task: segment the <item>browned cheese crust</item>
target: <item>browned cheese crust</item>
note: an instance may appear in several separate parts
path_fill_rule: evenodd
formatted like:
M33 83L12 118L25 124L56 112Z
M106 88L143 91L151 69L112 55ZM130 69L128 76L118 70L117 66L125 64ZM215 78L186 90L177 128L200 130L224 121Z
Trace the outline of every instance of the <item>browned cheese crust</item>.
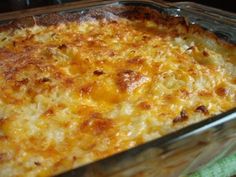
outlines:
M193 123L197 122L236 107L236 46L223 41L211 33L195 25L188 25L183 18L171 17L160 13L153 9L141 7L105 7L74 13L62 13L36 16L19 19L0 28L0 176L51 176L59 173L108 156L157 138Z

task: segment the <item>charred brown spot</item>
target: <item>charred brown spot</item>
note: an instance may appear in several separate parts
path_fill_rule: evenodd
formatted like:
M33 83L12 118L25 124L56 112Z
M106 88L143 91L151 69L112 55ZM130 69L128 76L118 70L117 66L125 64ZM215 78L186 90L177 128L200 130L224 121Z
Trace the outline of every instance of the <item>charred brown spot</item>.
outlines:
M216 94L222 97L227 95L228 94L228 90L227 89L223 87L220 87L216 89Z
M151 106L148 102L144 101L140 103L139 104L138 106L142 109L145 110L147 110L151 109Z
M119 72L117 75L117 80L116 82L121 91L126 91L130 92L132 91L147 81L147 78L139 73L136 72L131 70L126 70Z
M105 73L101 70L96 70L92 73L95 75L99 76Z
M52 33L51 36L52 37L56 36L56 33Z
M76 158L78 157L74 156L72 157L73 161L76 161L78 159Z
M48 78L45 77L41 79L40 78L40 82L45 83L45 82L49 82L52 81Z
M34 36L36 35L32 34L27 36L26 40L30 40L34 38Z
M204 113L202 114L208 115L209 113L207 107L203 105L199 106L194 110L197 112Z
M180 113L181 118L184 119L188 119L188 116L186 111L182 110Z
M97 119L93 121L92 125L96 132L97 133L102 133L103 131L107 131L106 130L111 128L112 126L112 121L108 119Z
M45 117L46 116L49 116L54 114L54 109L53 108L49 108L48 110L44 112Z
M143 43L144 42L148 42L151 38L151 36L146 36L145 34L142 38Z
M208 57L209 55L209 53L207 51L203 50L202 54L204 55L202 56Z
M190 47L186 49L186 51L193 50L194 50L195 47L194 46L190 46Z
M145 40L152 38L149 36L144 35L143 37L142 35L142 39Z
M36 166L40 166L42 164L39 162L34 162L34 163Z
M186 111L182 110L180 113L180 115L173 119L173 123L183 122L184 121L188 119L188 116Z
M114 20L110 21L111 24L117 24L118 22Z
M3 41L4 41L8 38L5 37L0 40Z
M16 47L16 41L13 41L12 43L13 47Z
M111 57L115 56L115 54L112 50L110 53L109 51L109 56Z
M20 87L20 86L28 84L29 80L28 78L25 78L19 81L16 81L15 85L16 87Z
M73 84L74 82L74 80L70 78L65 78L67 79L64 79L65 86L69 86Z
M190 94L188 90L184 89L180 89L179 92L180 90L180 95L182 98L186 98L189 97Z
M193 75L194 76L198 75L197 74L197 71L195 69L191 68L189 69L188 70L189 74Z
M93 132L95 134L100 134L107 131L111 128L113 127L113 123L112 120L100 117L94 117L96 118L91 118L85 121L81 124L80 129L85 132Z
M92 92L93 88L93 84L89 83L90 84L87 84L83 86L82 86L80 90L82 94L90 94Z
M212 92L204 90L200 91L199 91L198 95L204 97L212 97Z
M58 45L58 49L63 50L67 48L67 45L63 44L59 46Z

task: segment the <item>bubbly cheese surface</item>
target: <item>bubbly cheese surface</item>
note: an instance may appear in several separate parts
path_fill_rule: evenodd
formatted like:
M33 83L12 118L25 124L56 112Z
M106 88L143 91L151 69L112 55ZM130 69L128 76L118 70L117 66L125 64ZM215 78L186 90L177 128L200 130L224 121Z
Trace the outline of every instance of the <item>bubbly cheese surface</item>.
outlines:
M79 22L71 22L48 26L36 26L0 32L0 176L51 176L59 173L105 157L159 137L191 124L236 107L236 46L227 47L215 40L197 33L192 33L178 25L172 28L149 20L130 20L121 18L115 21L98 20Z

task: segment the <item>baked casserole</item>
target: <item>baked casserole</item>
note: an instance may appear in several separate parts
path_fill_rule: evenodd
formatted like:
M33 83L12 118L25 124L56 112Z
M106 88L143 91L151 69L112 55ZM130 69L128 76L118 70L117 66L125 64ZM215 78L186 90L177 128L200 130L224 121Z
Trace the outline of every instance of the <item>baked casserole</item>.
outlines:
M51 176L131 148L179 129L236 107L236 44L230 44L218 38L213 34L195 25L190 25L182 18L167 16L149 8L139 7L106 7L89 10L86 14L80 13L51 14L44 16L29 17L32 21L28 24L26 19L1 27L0 32L0 176Z

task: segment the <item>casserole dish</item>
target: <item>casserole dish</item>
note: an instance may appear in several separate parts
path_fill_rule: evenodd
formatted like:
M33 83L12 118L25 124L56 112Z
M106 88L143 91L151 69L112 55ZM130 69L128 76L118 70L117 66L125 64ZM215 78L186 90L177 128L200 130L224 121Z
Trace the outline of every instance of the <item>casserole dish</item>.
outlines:
M78 168L61 175L62 176L174 176L187 175L206 163L208 161L226 155L235 151L235 110L234 106L228 104L231 110L225 112L212 117L205 120L169 134L164 133L162 137L138 146L134 148ZM104 2L96 1L84 2L82 1L61 6L57 6L51 10L49 12L60 12L60 15L45 15L49 11L43 8L36 10L28 10L26 15L17 12L13 13L13 18L16 16L24 16L35 15L31 17L22 18L8 26L2 27L3 30L13 27L19 29L31 26L35 24L42 24L46 26L55 25L61 22L72 21L78 17L82 21L98 19L108 19L115 24L118 17L123 16L133 19L141 17L141 19L156 19L156 15L160 13L164 14L164 18L158 22L172 25L182 23L196 23L210 31L215 32L218 36L231 43L235 43L235 20L233 15L219 11L222 15L218 16L214 13L209 13L217 10L211 9L202 14L202 9L206 7L185 3L168 4L168 3L149 1L108 1ZM115 83L122 92L132 93L137 88L149 81L148 74L144 75L139 74L143 70L136 72L130 70L124 70L116 75L117 79ZM92 131L96 130L94 136L101 133L103 137L103 129L109 129L108 133L115 133L109 131L114 127L110 120L105 119L99 114L92 114L92 122L85 120L79 130L82 131ZM66 58L56 51L68 49L67 44L59 44L55 52L55 40L48 49L39 54L52 58L57 62ZM46 83L46 89L50 90L49 83L54 79L61 80L63 84L69 86L73 85L74 81L66 79L57 71L53 79L48 76L38 79L35 86L41 89L42 83ZM47 36L36 37L26 30L26 34L27 39L22 45L26 45L24 51L33 46L33 43L26 43L34 38L39 46L45 42L44 40ZM22 65L28 62L27 66L37 65L43 73L51 68L44 65L37 60L31 60L31 56L25 55L28 57L23 56L23 60ZM18 67L18 63L10 66L3 64L10 72L5 72L6 78L10 81L15 73L22 69L23 74L26 70ZM102 98L98 97L97 92L91 97L115 103L118 99L112 96L108 98L101 91ZM184 122L188 117L186 111L181 110L180 116L173 119L173 123ZM86 85L80 89L80 94L88 94L92 93L93 89L90 85ZM29 84L34 78L27 79L21 78L17 83L16 87ZM58 111L51 108L42 113L44 117L49 118ZM16 135L20 135L24 123L20 122L21 125L14 124ZM186 19L175 22L171 17L165 17L165 14L172 16L182 16ZM198 106L196 110L208 115L208 110L203 106ZM77 63L80 67L75 69L75 73L82 68L85 68L91 63ZM63 139L63 134L59 131L54 129L51 136L58 136ZM141 102L141 107L149 110L151 106L145 102ZM2 124L3 130L7 132L7 122L3 119ZM93 74L99 76L105 74L100 70L95 70ZM2 20L8 20L12 17L7 14L1 16ZM6 99L11 105L18 99L11 101L11 93ZM92 39L88 38L88 44L96 47L97 43L93 43ZM221 88L218 95L225 95L227 91ZM74 69L69 67L69 71L63 69L63 71L74 74ZM34 163L37 166L43 166L38 158ZM60 166L66 165L61 158L57 165ZM1 153L3 160L8 158L8 154ZM58 153L49 148L48 157L52 153ZM192 44L184 50L194 50ZM203 56L208 57L208 51L203 50ZM60 104L57 109L64 109L64 105ZM52 33L50 38L54 38L58 33ZM105 91L112 95L108 88L104 87ZM60 98L61 92L52 99ZM17 39L12 45L18 47ZM97 59L101 54L98 50L96 54ZM44 144L36 144L42 148L45 148ZM12 115L3 111L2 115ZM108 55L112 57L117 54L109 53ZM31 90L29 94L38 95ZM125 114L130 114L130 111L125 110ZM64 112L61 112L59 117L63 117ZM63 67L64 61L58 64ZM41 100L41 97L36 97L35 100ZM236 49L232 46L232 54ZM61 149L61 155L66 149ZM152 27L153 23L146 23ZM135 63L141 61L136 58ZM30 140L37 143L37 139ZM84 40L82 35L79 41ZM78 49L84 46L79 44ZM2 136L3 140L9 137ZM57 174L50 171L48 174ZM33 105L29 109L34 110ZM28 168L27 170L31 170L30 164ZM180 39L176 38L177 44ZM46 119L41 126L45 125ZM78 157L72 158L76 161ZM86 69L80 72L85 73ZM101 154L101 157L108 156ZM142 26L138 26L140 31ZM84 32L82 27L80 32ZM172 31L175 36L176 31ZM38 77L36 73L33 77ZM79 113L84 113L81 109ZM24 133L28 133L27 128ZM83 138L84 134L78 138ZM130 106L126 104L125 108ZM114 153L108 153L109 156ZM106 27L102 30L106 31ZM137 47L136 43L133 47ZM53 56L57 56L56 60ZM114 87L111 83L110 87ZM113 10L106 10L110 8ZM170 107L169 110L174 109Z

